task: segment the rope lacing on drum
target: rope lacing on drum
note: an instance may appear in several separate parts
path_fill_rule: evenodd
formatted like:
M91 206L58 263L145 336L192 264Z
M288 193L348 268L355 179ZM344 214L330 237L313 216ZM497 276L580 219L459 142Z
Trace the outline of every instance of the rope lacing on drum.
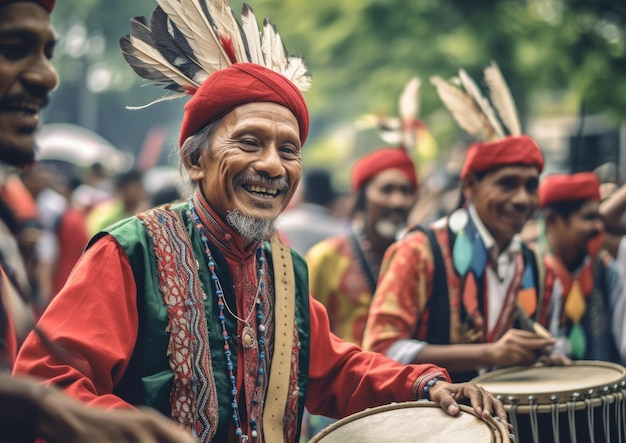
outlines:
M577 443L576 433L575 412L575 404L580 394L576 392L570 396L570 400L567 403L567 408L569 428L571 440L572 443Z
M590 389L585 396L585 400L587 415L588 429L589 431L590 443L595 443L595 426L594 428L595 416L592 402L593 390L594 389Z
M560 442L559 419L558 400L558 396L554 395L550 396L551 405L550 409L552 421L553 438L554 442Z

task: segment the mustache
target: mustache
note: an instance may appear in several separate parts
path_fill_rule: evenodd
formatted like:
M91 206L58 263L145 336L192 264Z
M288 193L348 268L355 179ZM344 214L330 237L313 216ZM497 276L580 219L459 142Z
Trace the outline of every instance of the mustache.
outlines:
M396 214L405 218L407 218L409 214L409 211L405 209L401 208L390 208L384 210L381 215L385 217Z
M36 92L25 94L18 94L5 96L0 99L0 108L6 108L10 107L13 103L28 102L36 102L40 105L42 109L49 105L50 100L47 92L42 90L41 92Z
M235 177L234 184L236 186L245 183L261 183L273 187L277 188L281 191L286 192L290 189L289 181L284 177L277 177L273 178L260 174L256 174L248 175L242 174Z

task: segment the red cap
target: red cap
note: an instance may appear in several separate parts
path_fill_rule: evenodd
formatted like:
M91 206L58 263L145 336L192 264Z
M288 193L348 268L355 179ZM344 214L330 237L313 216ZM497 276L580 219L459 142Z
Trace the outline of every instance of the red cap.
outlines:
M353 191L358 192L362 186L376 175L381 172L388 169L398 169L409 178L416 188L418 187L418 180L415 170L415 166L412 160L404 149L395 147L385 147L376 150L358 159L353 166L351 174L351 182Z
M600 183L596 174L592 172L584 172L572 174L552 174L545 177L541 182L539 186L540 209L552 204L569 201L592 200L600 201L600 195L599 189Z
M530 137L526 135L509 136L494 142L485 142L472 144L467 151L465 162L460 175L461 179L464 180L470 172L478 173L487 171L498 167L520 165L534 166L538 168L539 172L543 171L544 161L543 156L536 142Z
M6 5L20 1L32 1L39 4L41 6L49 12L52 12L56 0L0 0L0 7L6 6Z
M288 108L295 116L299 125L300 140L303 145L308 134L309 122L309 115L307 106L303 96L297 87L283 75L257 64L249 63L236 63L209 76L207 80L200 86L185 106L179 141L180 147L189 136L198 132L213 120L226 114L235 108L248 103L259 102L272 102Z

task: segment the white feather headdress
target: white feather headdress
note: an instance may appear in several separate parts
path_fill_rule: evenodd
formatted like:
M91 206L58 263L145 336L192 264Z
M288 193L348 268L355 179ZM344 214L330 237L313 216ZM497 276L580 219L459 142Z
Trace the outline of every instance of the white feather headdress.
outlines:
M479 87L463 69L459 70L459 77L447 81L438 76L431 77L430 81L436 88L441 99L459 125L471 135L482 141L492 141L501 139L506 136L505 127L510 135L521 135L521 127L516 106L510 91L496 63L492 62L490 66L484 70L485 80L489 89L489 99L483 95Z
M125 59L139 76L174 93L156 100L145 106L161 101L183 97L195 91L210 75L235 63L245 62L258 64L285 76L303 92L311 87L311 76L302 56L288 54L276 27L266 17L261 33L252 9L249 5L243 4L240 25L226 0L157 0L158 4L148 23L144 17L131 18L131 34L120 38L120 45Z
M419 77L412 77L405 86L399 98L399 117L370 114L364 116L359 123L366 127L375 127L378 131L380 138L391 145L395 145L410 152L416 146L416 129L424 124L418 120L419 110L419 91L421 84Z

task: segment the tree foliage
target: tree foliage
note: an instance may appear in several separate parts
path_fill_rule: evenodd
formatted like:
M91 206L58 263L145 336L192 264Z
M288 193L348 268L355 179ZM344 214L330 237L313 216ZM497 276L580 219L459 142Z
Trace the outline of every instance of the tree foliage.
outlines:
M493 60L497 61L508 80L523 115L576 114L583 103L594 112L607 113L622 122L626 116L626 8L622 0L331 0L259 0L251 3L259 20L267 15L277 25L289 52L305 54L313 76L314 88L305 95L311 107L312 125L310 144L314 145L339 124L349 124L362 114L375 112L397 114L397 98L405 83L414 75L422 77L421 117L433 130L440 145L450 144L459 135L427 79L432 75L453 76L461 66L482 82L482 69ZM128 125L129 117L124 105L145 103L162 93L154 88L137 88L141 82L124 63L117 45L118 37L128 32L130 17L138 15L149 15L156 4L153 0L63 0L54 12L54 21L62 40L73 24L82 23L92 35L102 35L106 44L105 53L88 63L104 62L113 75L110 87L99 95L106 108L100 110L96 129L106 128L111 134L103 134L123 146L136 146L147 129L156 120L168 122L174 129L180 120L180 105L160 104L149 111L135 111L138 124ZM80 63L61 50L58 64L63 81L70 84L82 82ZM238 14L241 1L230 3ZM65 96L63 103L54 106L69 106ZM107 123L114 120L117 131ZM148 115L151 121L142 121Z

